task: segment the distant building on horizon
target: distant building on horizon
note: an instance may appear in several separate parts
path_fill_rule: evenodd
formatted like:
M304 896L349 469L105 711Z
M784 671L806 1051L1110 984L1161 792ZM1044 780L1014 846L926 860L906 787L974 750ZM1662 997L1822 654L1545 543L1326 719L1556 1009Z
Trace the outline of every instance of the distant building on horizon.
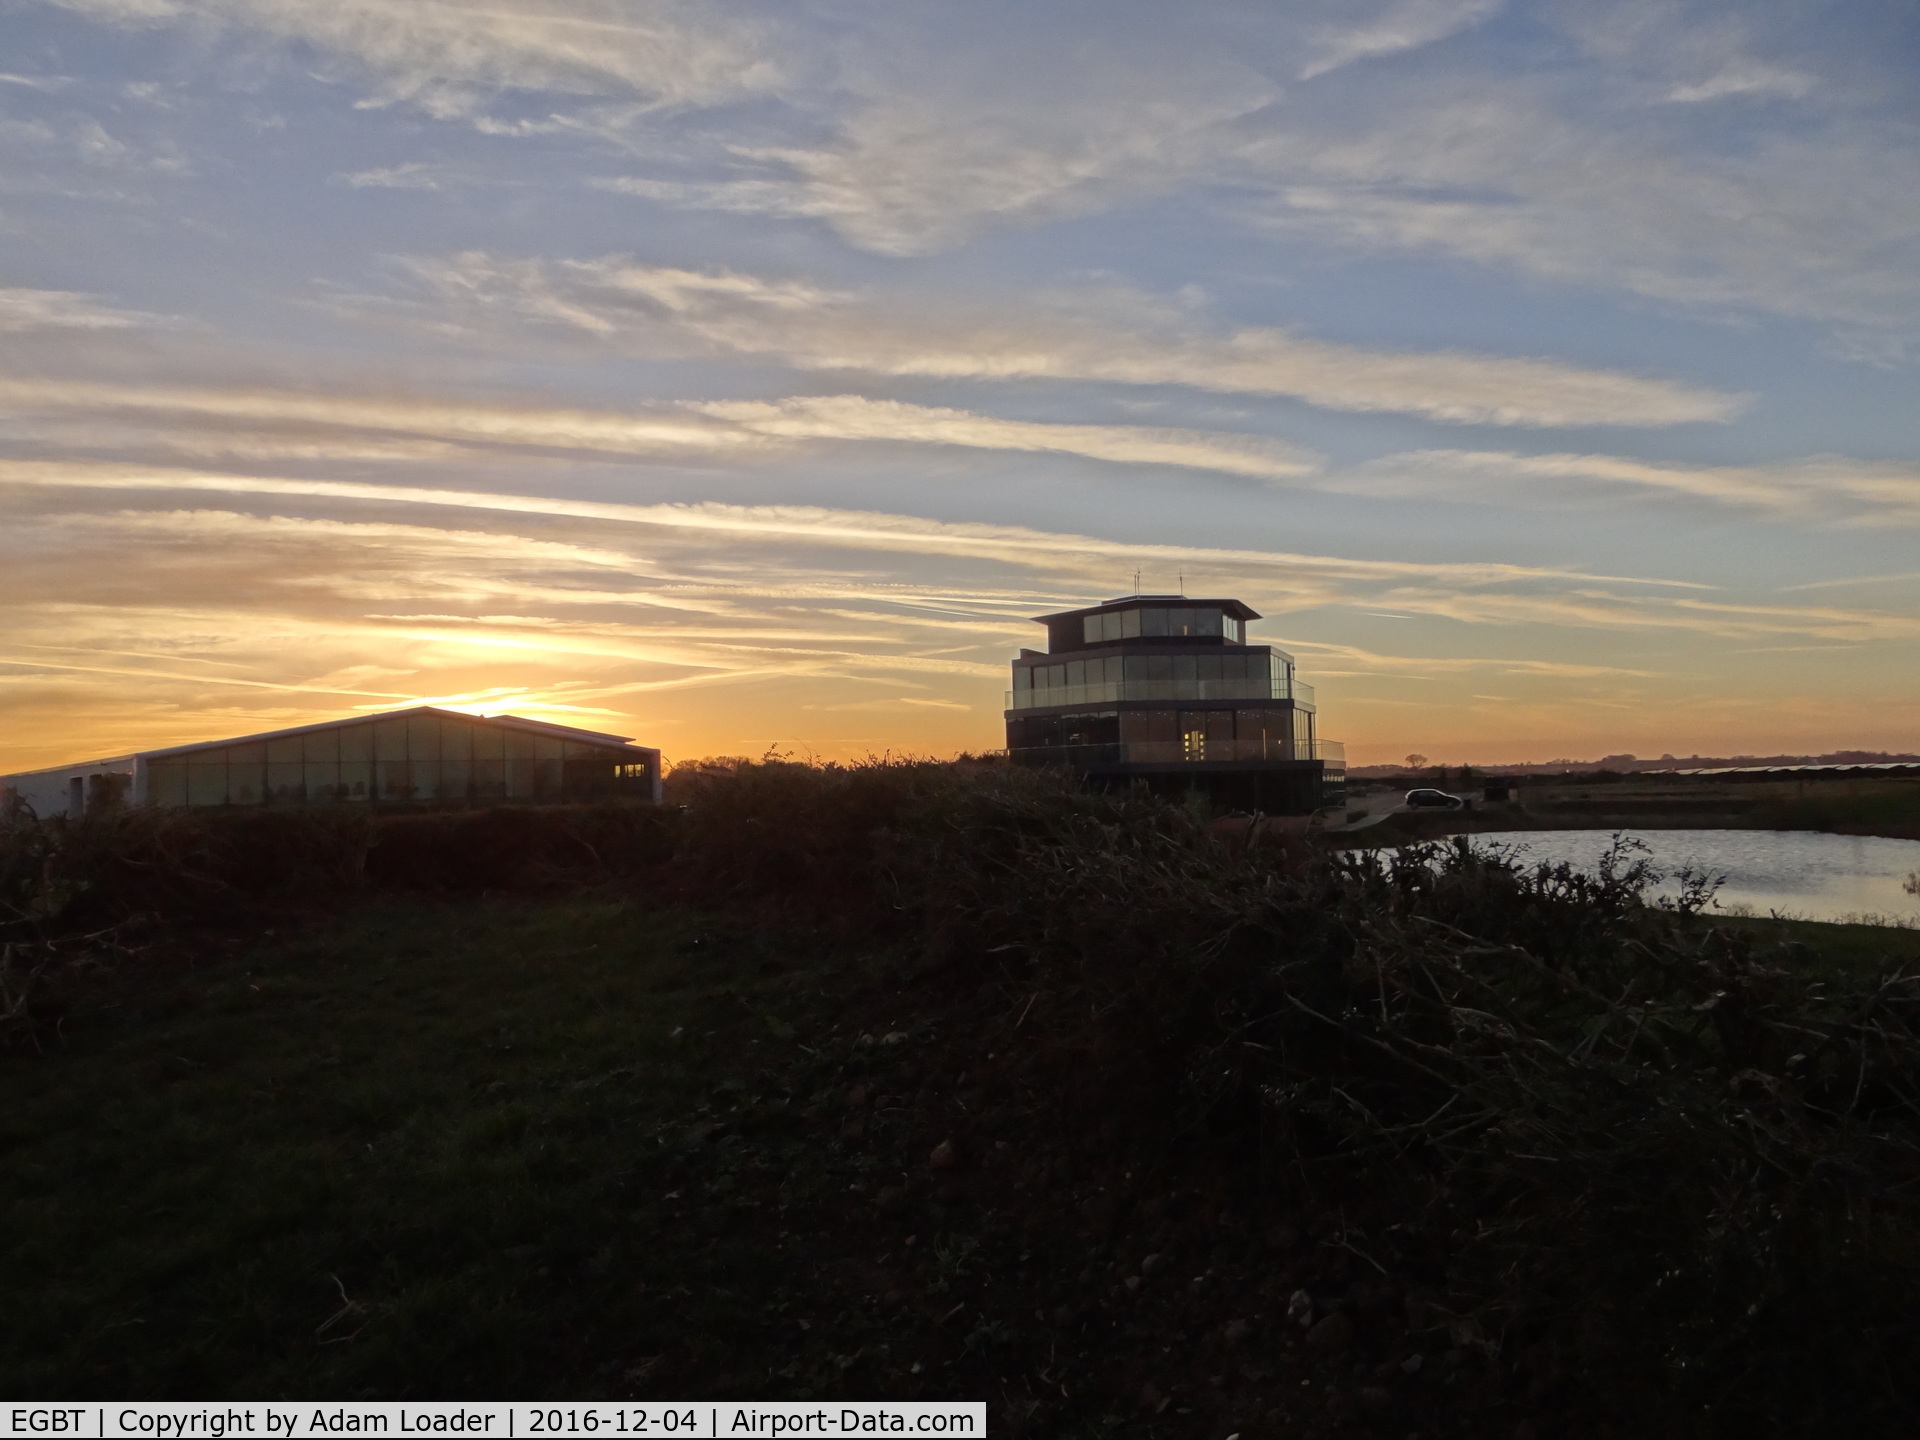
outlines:
M537 803L627 797L660 801L661 752L621 737L507 715L479 717L425 705L387 713L319 723L236 738L208 741L0 776L0 796L27 804L40 816L77 815L108 794L134 805L160 807L432 803L443 804Z
M1138 783L1165 794L1201 790L1223 806L1272 814L1303 814L1339 797L1345 782L1344 746L1318 736L1314 690L1296 678L1294 657L1271 646L1246 643L1245 624L1260 615L1238 600L1135 594L1086 608L1033 617L1049 629L1047 652L1023 649L1013 665L1005 713L1008 757L1016 764L1062 766L1098 783Z

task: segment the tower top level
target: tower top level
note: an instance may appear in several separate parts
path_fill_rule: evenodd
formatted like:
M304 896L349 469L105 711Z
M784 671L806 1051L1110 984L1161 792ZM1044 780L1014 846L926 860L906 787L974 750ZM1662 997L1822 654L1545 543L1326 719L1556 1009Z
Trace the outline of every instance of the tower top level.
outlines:
M1245 623L1261 616L1236 598L1193 598L1177 595L1134 595L1115 598L1096 606L1032 617L1049 629L1048 653L1059 653L1138 640L1181 645L1235 646L1245 644Z

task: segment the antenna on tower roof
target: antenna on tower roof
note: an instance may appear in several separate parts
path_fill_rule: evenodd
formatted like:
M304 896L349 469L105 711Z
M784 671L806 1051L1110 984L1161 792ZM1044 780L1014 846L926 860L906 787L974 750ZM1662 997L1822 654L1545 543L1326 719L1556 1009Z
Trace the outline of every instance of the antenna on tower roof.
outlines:
M1179 593L1184 597L1185 593L1184 578L1184 573L1179 571Z
M1141 573L1137 568L1134 574L1134 588L1133 593L1137 595L1141 592Z

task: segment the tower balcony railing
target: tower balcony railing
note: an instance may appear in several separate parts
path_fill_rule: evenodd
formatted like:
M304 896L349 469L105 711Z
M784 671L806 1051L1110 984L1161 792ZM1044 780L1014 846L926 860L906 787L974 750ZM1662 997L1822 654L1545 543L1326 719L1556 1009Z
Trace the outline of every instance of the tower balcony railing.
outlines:
M1102 768L1127 765L1151 765L1261 761L1321 761L1329 774L1345 774L1346 764L1344 743L1330 740L1298 741L1288 744L1249 739L1206 740L1198 736L1169 741L1128 741L1085 744L1065 744L1016 747L1008 751L1009 758L1021 763L1062 765L1075 768Z
M1137 680L1043 687L1005 692L1005 710L1019 710L1065 706L1101 705L1129 701L1169 703L1245 700L1254 701L1291 700L1297 710L1315 711L1315 689L1305 682L1263 678L1223 680Z

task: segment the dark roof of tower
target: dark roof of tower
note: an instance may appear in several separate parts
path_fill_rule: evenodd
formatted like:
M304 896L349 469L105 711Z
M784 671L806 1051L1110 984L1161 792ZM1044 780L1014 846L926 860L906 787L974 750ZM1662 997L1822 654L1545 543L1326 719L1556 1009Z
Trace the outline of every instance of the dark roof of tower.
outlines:
M1190 597L1183 595L1136 594L1112 599L1093 606L1031 617L1037 624L1147 605L1179 606L1184 608L1217 607L1230 616L1243 621L1259 619L1261 614L1237 599L1225 598Z

